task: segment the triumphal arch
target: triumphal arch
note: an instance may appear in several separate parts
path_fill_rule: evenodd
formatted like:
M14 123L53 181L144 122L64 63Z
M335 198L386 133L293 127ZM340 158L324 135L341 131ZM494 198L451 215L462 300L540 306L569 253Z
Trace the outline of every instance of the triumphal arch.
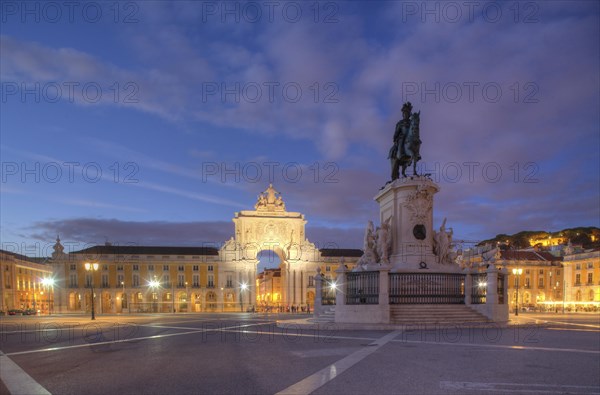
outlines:
M336 264L344 255L348 255L345 263L352 265L360 255L356 250L319 249L305 237L305 226L307 222L302 213L287 211L281 195L271 184L267 189L259 195L253 210L243 210L236 213L233 219L235 226L235 235L223 245L220 251L222 265L220 265L220 278L229 278L234 272L237 277L237 282L241 284L254 284L257 276L258 254L265 251L271 251L278 256L281 270L281 301L283 306L305 306L312 303L314 296L314 284L313 279L319 266L324 265L323 271L327 270L327 263ZM256 286L251 286L249 290L250 301L256 301Z

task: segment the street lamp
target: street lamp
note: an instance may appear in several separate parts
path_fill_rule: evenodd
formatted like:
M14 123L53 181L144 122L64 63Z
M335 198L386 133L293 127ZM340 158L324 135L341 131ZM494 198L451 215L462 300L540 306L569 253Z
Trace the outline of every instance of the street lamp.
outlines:
M518 311L519 293L519 277L522 273L522 269L521 268L517 269L518 268L513 268L512 271L513 275L516 275L516 296L515 311L515 315L518 316Z
M248 288L248 285L246 283L242 283L240 286L240 297L241 311L243 312L243 292L244 291Z
M550 268L549 275L549 286L551 287L553 286L552 277L552 268ZM551 297L551 301L554 301L555 296L554 293L555 288L556 287L552 288Z
M123 314L125 308L128 306L127 299L125 293L125 285L124 281L121 281L122 288L122 292L121 301L122 307L121 311Z
M152 308L153 312L157 312L154 310L158 309L156 307L156 289L160 286L160 282L156 279L156 275L153 280L150 280L148 284L152 289L153 290L152 295Z
M100 264L96 263L89 263L89 262L84 265L86 271L91 272L91 280L90 284L91 292L91 320L95 320L94 293L93 287L94 277L94 272L98 270Z
M50 292L49 288L54 286L54 279L50 278L44 278L43 280L42 278L42 283L45 287L46 289L47 297L48 315L52 314L51 313L50 304Z
M186 280L185 284L186 288L186 301L185 299L186 305L186 311L188 314L191 310L191 302L189 292L188 282Z

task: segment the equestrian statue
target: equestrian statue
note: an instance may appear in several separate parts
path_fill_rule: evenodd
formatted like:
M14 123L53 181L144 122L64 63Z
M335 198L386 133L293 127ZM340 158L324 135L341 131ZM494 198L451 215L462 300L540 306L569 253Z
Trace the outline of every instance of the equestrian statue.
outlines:
M392 182L400 177L400 166L402 169L401 173L403 177L407 177L406 172L406 168L412 164L413 168L413 175L418 175L416 169L417 162L421 159L420 152L421 141L419 131L420 115L420 111L416 113L412 113L412 104L409 102L405 102L402 108L402 119L396 125L393 141L393 145L389 152L388 159L390 159L392 171Z

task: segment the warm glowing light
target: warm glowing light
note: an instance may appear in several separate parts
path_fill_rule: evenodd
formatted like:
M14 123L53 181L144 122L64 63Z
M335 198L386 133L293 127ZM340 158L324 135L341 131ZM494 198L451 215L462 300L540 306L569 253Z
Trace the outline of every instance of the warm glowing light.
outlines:
M45 278L40 282L45 286L53 286L54 284L54 279L50 278Z
M159 286L160 285L159 281L155 280L150 280L149 282L149 286L155 288Z
M247 289L248 287L249 286L245 283L242 283L241 286L241 290L243 291Z
M337 284L335 282L331 282L330 284L330 288L332 291L336 289L337 288Z
M92 263L86 262L84 266L85 266L86 271L91 271L89 270L97 271L99 267L99 264L97 263Z
M518 268L513 268L512 271L513 274L516 275L521 275L523 270L520 268L516 269Z

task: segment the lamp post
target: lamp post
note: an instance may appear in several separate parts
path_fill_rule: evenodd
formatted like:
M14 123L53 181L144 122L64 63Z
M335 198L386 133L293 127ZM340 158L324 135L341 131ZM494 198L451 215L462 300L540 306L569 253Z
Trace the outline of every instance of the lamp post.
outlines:
M159 281L158 282L155 275L153 280L149 281L149 285L152 289L152 312L156 312L156 288L158 288L160 284Z
M248 287L246 283L242 283L240 286L240 296L241 312L243 312L243 293L247 288Z
M522 273L522 269L520 268L513 268L512 271L513 275L516 275L516 296L515 311L515 315L518 316L518 312L519 292L519 277Z
M91 292L91 320L95 320L94 293L93 287L94 279L94 272L98 270L100 264L96 263L91 263L87 262L89 263L85 263L85 270L89 272L91 272L91 280L90 284Z
M551 287L553 286L552 277L552 268L550 268L549 277L549 286ZM551 299L553 302L554 298L554 288L552 290Z
M186 305L186 313L189 313L191 310L191 302L189 294L189 290L188 283L186 280L185 284L186 288L186 301L185 299Z
M565 306L566 288L566 283L564 271L564 265L563 268L563 293L562 314L565 314Z
M121 303L122 305L121 313L123 313L125 308L128 306L127 298L125 294L125 285L124 281L121 281L122 289Z
M175 300L174 285L174 281L171 281L171 291L172 309L172 313L175 313Z
M48 311L48 315L51 315L50 300L50 287L54 285L54 279L50 278L44 278L43 280L42 278L42 283L45 287L46 288L47 300Z

